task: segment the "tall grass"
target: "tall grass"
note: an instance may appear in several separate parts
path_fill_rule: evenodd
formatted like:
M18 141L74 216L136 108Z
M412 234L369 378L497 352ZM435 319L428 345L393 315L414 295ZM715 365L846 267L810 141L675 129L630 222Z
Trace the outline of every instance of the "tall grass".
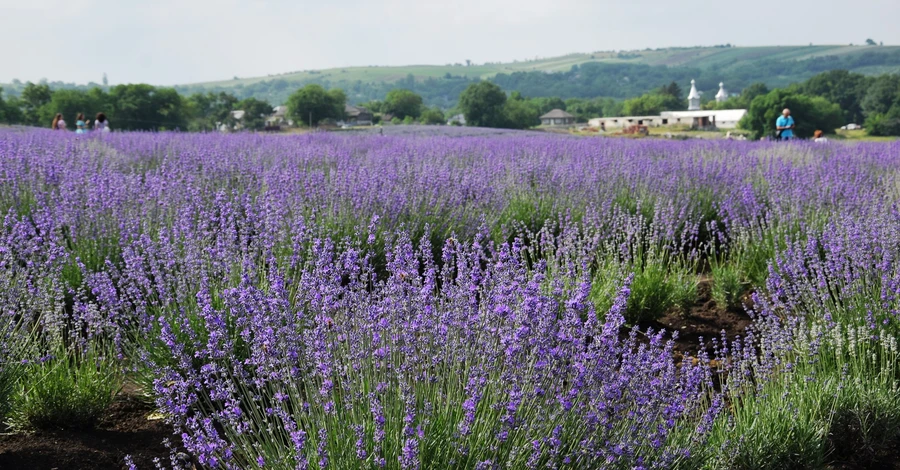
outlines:
M23 430L44 429L83 429L93 427L107 409L123 385L123 373L120 363L116 360L111 348L103 348L98 344L92 344L85 350L81 351L59 345L52 349L49 355L31 362L25 366L22 374L17 382L9 424L15 429Z
M791 468L823 468L828 462L850 460L866 465L875 464L883 451L890 451L900 433L900 367L896 338L886 334L874 339L865 328L853 327L825 329L798 325L787 331L770 323L771 330L765 333L767 340L755 359L752 351L735 350L735 354L748 354L740 367L731 371L726 388L731 405L715 426L709 442L708 468L770 469Z

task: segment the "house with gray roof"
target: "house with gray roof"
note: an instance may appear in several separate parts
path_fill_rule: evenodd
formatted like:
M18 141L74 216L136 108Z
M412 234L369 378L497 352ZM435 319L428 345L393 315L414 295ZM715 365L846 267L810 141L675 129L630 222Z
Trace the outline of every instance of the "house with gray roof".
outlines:
M545 126L561 126L574 125L576 120L574 116L560 109L555 109L540 117L541 124Z

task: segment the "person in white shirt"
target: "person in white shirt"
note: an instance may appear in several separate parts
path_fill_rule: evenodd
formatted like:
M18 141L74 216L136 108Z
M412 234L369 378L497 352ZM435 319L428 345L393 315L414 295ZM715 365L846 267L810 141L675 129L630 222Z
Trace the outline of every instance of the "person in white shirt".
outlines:
M107 119L104 113L97 113L94 123L94 131L109 132L110 130Z

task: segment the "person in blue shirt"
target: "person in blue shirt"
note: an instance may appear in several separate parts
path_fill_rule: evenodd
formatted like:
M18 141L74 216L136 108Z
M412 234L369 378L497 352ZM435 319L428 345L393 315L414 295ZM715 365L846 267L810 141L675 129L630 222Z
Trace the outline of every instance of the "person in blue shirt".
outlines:
M785 108L781 116L777 118L776 123L777 135L780 140L789 140L794 137L793 130L795 126L794 120L791 116L790 109Z
M86 127L85 118L83 113L78 113L76 120L76 134L86 134Z

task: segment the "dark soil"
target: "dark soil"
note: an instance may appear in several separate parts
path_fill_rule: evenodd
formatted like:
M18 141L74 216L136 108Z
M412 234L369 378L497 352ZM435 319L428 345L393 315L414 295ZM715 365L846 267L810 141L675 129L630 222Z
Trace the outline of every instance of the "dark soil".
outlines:
M895 444L892 448L878 452L872 459L852 459L845 461L836 462L828 465L827 470L888 470L900 470L900 444Z
M170 451L163 445L163 440L172 435L172 427L161 420L147 419L153 411L152 406L132 396L122 395L115 401L108 412L93 430L77 430L41 431L33 433L0 436L0 470L78 470L83 469L102 470L127 468L124 461L126 455L130 455L139 469L155 469L153 459L157 457L167 464Z
M678 310L671 310L651 325L655 329L663 328L671 332L677 332L678 336L675 341L675 348L678 353L685 354L694 354L703 347L710 352L711 341L715 338L720 338L723 330L729 341L738 336L744 336L746 328L752 323L751 319L743 307L733 308L722 308L712 300L710 282L704 281L698 285L698 297L696 302L686 314ZM746 306L752 302L749 293L743 297L742 302ZM701 337L704 342L701 346Z

